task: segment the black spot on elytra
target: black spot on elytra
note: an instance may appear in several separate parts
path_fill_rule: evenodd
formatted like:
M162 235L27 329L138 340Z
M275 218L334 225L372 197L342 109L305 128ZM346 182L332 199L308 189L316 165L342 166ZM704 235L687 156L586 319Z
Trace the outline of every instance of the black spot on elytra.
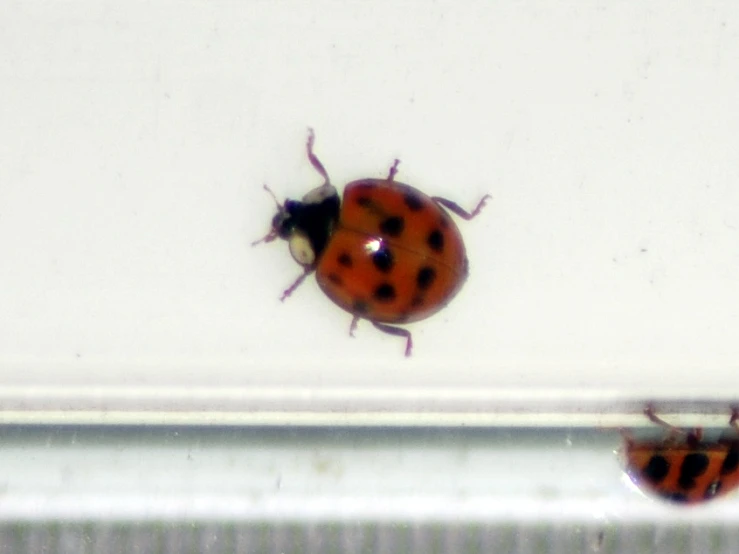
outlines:
M416 278L416 282L418 287L422 290L426 290L432 285L436 278L436 273L435 269L429 266L423 266L418 272Z
M376 269L383 273L389 273L392 269L394 265L394 257L391 251L384 243L377 252L372 255L372 261Z
M721 474L725 475L736 471L739 466L739 446L730 449L725 458L722 465L721 470Z
M356 199L356 203L360 206L365 208L369 207L372 203L372 201L370 197L364 196L360 196Z
M348 253L344 252L338 256L337 260L340 265L347 268L351 268L353 266L353 262L352 258Z
M681 503L685 503L689 500L687 496L681 493L669 492L669 493L665 492L660 494L664 499L672 502Z
M438 253L442 252L444 248L444 236L442 232L438 229L434 229L427 237L427 243L430 248L434 251Z
M709 462L708 457L702 453L691 453L686 456L680 468L680 475L678 481L679 486L687 490L694 488L696 485L695 478L703 474L707 469Z
M414 212L419 211L423 209L423 202L421 198L413 192L407 192L404 196L404 202L408 209Z
M643 477L652 483L657 484L661 482L668 474L670 466L668 461L662 455L656 455L651 457L647 465L642 472Z
M352 312L359 314L364 314L368 312L368 305L366 301L360 300L354 300L352 307Z
M404 225L405 223L403 218L398 216L390 216L382 221L379 227L381 233L388 235L392 237L397 237L401 235L404 229Z
M335 273L329 273L327 277L329 281L338 286L339 286L343 285L343 281L339 275Z
M375 288L373 295L375 299L379 302L392 302L396 297L396 290L391 284L387 283L383 283Z

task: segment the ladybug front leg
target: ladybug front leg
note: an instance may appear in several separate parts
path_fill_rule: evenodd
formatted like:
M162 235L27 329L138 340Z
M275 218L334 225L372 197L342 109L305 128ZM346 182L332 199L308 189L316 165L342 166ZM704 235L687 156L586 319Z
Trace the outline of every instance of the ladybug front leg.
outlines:
M313 149L315 138L314 132L312 128L309 128L309 134L306 146L307 150L307 154L310 162L316 170L325 180L325 185L330 185L330 180L326 170L323 165L314 153Z
M292 285L285 290L280 298L280 301L284 302L303 282L315 269L312 267L307 267L304 269L304 273L299 276Z
M452 201L441 197L432 197L433 201L454 213L465 220L470 220L477 216L484 207L487 201L493 197L487 193L478 203L472 212L468 212Z
M383 332L391 335L405 337L406 339L406 343L405 356L408 357L411 355L412 349L412 337L411 332L406 329L400 328L379 323L373 321L372 323L374 327Z
M669 423L657 416L652 405L650 403L644 410L644 415L651 421L656 424L661 426L669 431L669 438L674 439L681 435L684 435L689 445L697 445L702 440L703 434L702 428L698 427L688 431L677 427Z

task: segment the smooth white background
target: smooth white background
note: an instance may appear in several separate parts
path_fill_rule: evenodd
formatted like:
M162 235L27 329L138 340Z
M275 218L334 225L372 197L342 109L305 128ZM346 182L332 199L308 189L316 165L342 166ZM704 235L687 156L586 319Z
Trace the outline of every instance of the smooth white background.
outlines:
M95 385L373 387L434 386L529 390L619 390L647 396L666 393L735 396L739 340L739 110L739 13L732 3L524 2L46 2L3 2L0 16L0 385ZM461 294L439 315L412 326L416 347L412 360L402 358L402 342L361 323L354 340L347 337L350 317L328 301L311 279L283 305L277 297L300 272L281 242L251 249L250 242L266 233L275 206L260 187L266 182L281 196L298 197L321 182L303 154L308 125L317 131L316 149L335 183L385 175L393 157L402 159L398 179L471 208L485 192L494 197L479 219L462 223L472 274Z

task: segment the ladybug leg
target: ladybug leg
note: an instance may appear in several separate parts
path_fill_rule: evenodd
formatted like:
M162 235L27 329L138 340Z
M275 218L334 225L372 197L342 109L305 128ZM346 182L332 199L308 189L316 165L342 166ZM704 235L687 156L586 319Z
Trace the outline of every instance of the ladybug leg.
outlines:
M487 201L493 197L487 193L478 203L472 212L468 212L452 201L441 197L432 197L433 201L454 213L465 220L471 220L479 214L484 207Z
M400 162L400 160L399 159L395 159L393 164L389 170L387 180L391 182L395 179L394 178L398 171L398 166Z
M732 410L732 414L729 423L731 430L720 438L719 443L725 445L729 446L730 450L739 452L739 438L737 438L737 434L739 431L739 408L735 407Z
M656 415L653 405L649 404L644 408L643 412L646 417L652 422L665 428L669 430L680 434L682 430L668 423Z
M736 429L739 430L739 408L735 407L733 408L732 409L732 413L729 424Z
M644 410L644 414L649 420L658 425L665 428L669 431L669 438L674 439L681 435L687 436L685 437L689 445L697 445L702 440L703 434L702 428L695 428L687 432L684 430L668 423L656 415L654 411L654 407L650 403Z
M354 316L350 325L349 332L350 337L355 337L354 333L357 327L359 319L360 319L359 316Z
M405 337L406 339L406 343L405 356L408 357L411 355L412 347L412 337L411 332L406 329L400 328L379 323L375 322L372 322L375 328L383 332L391 335Z
M302 283L314 270L312 267L306 267L303 274L302 274L285 290L280 298L280 301L284 302Z
M273 228L268 234L261 238L252 242L251 245L252 247L256 246L261 243L268 243L274 241L277 237L277 233Z
M313 149L315 138L314 132L312 128L309 128L308 140L306 145L307 149L307 153L309 160L312 165L316 170L325 180L325 184L328 185L330 184L330 180L326 170L323 165L314 153Z

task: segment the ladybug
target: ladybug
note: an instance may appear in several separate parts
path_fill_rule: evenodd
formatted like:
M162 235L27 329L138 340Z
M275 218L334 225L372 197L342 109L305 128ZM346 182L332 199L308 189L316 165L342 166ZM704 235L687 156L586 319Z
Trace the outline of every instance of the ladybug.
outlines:
M739 486L739 409L734 409L730 418L731 434L725 434L717 441L704 441L702 429L684 430L673 426L658 417L650 405L643 412L653 422L667 429L669 433L667 437L658 441L638 441L623 431L625 442L624 451L627 474L638 487L671 502L689 504L701 503L726 494Z
M352 337L360 319L367 319L380 331L406 339L405 356L411 355L412 337L409 330L397 326L427 318L447 305L460 290L468 275L468 262L461 233L447 211L471 221L481 211L490 196L485 194L471 213L446 198L428 196L414 187L395 181L399 160L395 160L385 179L365 178L346 184L342 200L330 181L326 169L313 152L314 134L309 128L307 155L311 164L324 180L324 184L310 191L300 200L287 199L282 206L269 188L263 185L276 201L277 209L269 233L252 245L281 238L287 241L291 255L303 268L303 273L282 294L281 301L289 297L310 274L315 272L318 285L333 302L353 316L349 331Z

